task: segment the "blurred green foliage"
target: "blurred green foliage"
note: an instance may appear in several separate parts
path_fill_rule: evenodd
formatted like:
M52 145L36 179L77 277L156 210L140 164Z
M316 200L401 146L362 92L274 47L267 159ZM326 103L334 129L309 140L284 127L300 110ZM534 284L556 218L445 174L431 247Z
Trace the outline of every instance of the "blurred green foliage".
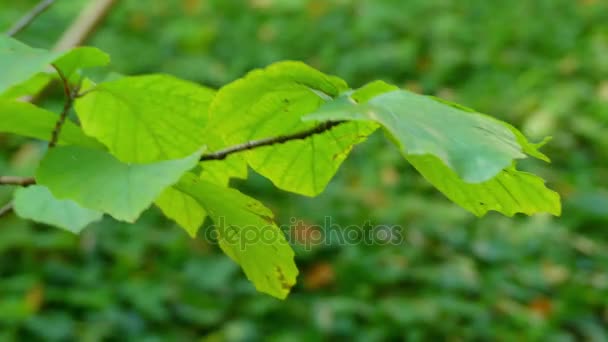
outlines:
M0 220L0 340L176 340L241 341L266 339L280 341L346 338L353 340L429 339L470 340L608 340L608 178L608 55L608 3L602 0L466 1L434 0L309 0L194 0L148 1L122 0L88 43L111 53L116 71L128 74L165 72L217 87L243 75L247 71L283 59L302 60L328 73L336 73L356 87L379 77L416 91L451 99L513 123L534 139L553 134L554 139L544 150L554 161L550 166L530 161L524 168L544 176L565 198L563 218L543 216L507 218L493 214L479 220L444 199L419 177L383 139L373 139L357 149L323 196L313 199L280 193L258 175L238 185L247 193L262 199L277 213L281 224L289 224L292 216L302 220L294 229L303 242L327 216L343 227L367 222L403 226L404 242L397 246L319 245L308 250L295 245L302 274L292 295L284 302L256 293L234 263L202 239L189 240L186 233L153 210L133 226L105 219L78 235L8 217ZM86 1L60 1L17 38L36 46L50 47ZM31 174L44 145L0 135L0 174ZM0 29L5 30L37 1L0 0ZM60 92L52 92L44 104L54 109L61 102ZM10 189L0 189L0 203L8 201Z

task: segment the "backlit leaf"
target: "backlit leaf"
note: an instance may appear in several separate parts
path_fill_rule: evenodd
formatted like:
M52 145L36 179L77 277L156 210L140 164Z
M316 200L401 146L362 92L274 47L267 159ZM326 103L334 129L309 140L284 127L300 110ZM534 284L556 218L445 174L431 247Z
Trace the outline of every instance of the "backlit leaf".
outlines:
M397 90L381 82L374 82L350 94L345 95L327 104L315 113L305 117L304 120L371 120L381 124L409 162L432 184L450 199L476 215L481 216L491 209L509 216L519 213L531 214L542 212L561 215L560 195L545 187L543 180L531 174L516 170L514 166L515 160L529 155L547 161L547 157L537 149L545 143L532 144L513 126L459 105L442 100Z
M180 158L190 155L205 145L206 138L204 129L207 122L207 108L214 94L213 90L167 75L158 75L126 77L113 81L98 84L90 93L76 101L75 108L82 124L83 130L89 135L95 137L109 148L110 152L123 162L143 163Z
M296 133L313 128L317 124L309 122L302 122L301 117L316 110L323 104L347 90L345 82L335 77L326 75L302 63L296 62L280 62L263 69L254 71L219 90L210 108L210 128L222 133L224 143L223 147L235 145L254 140ZM339 125L324 133L315 135L303 140L294 140L286 143L260 148L242 153L252 168L269 179L279 188L305 195L314 196L322 192L354 145L364 140L376 129L376 125L368 122L353 122Z

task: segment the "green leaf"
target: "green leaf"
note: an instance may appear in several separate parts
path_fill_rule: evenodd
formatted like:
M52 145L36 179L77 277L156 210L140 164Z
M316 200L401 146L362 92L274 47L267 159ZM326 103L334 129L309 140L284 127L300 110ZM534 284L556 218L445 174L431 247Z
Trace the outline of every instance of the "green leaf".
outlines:
M10 133L43 140L50 140L58 118L57 114L48 111L27 103L4 99L0 99L0 133ZM79 127L69 121L66 121L59 136L58 144L71 144L95 148L103 147L98 142L84 134Z
M291 287L295 284L298 271L293 259L294 253L282 232L274 223L272 212L257 201L235 190L198 179L195 174L186 174L175 187L196 199L209 214L213 221L218 234L219 244L223 251L242 267L249 280L254 284L257 290L282 299L288 295Z
M411 155L406 158L424 177L447 197L454 202L478 216L482 216L490 210L498 211L508 216L512 216L517 213L523 213L529 215L542 212L546 212L557 216L561 215L561 204L559 195L545 186L542 179L532 174L516 170L514 166L510 166L491 179L480 183L474 184L465 182L452 170L436 157L428 155L422 156Z
M57 67L61 69L68 76L72 74L76 69L84 67L103 66L109 62L109 57L100 50L93 48L76 48L68 51L58 52L34 48L28 46L12 38L4 36L0 36L0 69L3 73L0 79L0 94L10 88L28 80L38 73L43 71L55 62L61 63Z
M214 145L217 137L203 130L207 121L207 108L214 94L212 90L166 75L147 75L149 76L122 77L109 82L99 84L94 91L77 101L76 108L85 130L90 134L97 137L108 146L113 154L123 161L140 163L179 157L190 154L206 144ZM179 224L193 237L205 220L206 213L191 197L174 188L166 188L154 202L165 215ZM233 158L208 166L214 170L213 177L223 177L228 178L225 167L231 168ZM242 164L244 169L246 174L246 165Z
M37 222L56 226L77 234L81 232L86 226L93 222L100 220L103 215L101 212L81 207L76 202L69 200L60 200L54 197L50 191L45 186L35 185L25 188L17 189L14 196L14 208L17 215L23 218L32 220Z
M110 61L110 56L96 48L90 47L79 47L69 51L69 52L53 62L53 64L63 72L64 76L69 78L73 76L78 69L89 68L108 65Z
M405 156L426 155L434 155L457 173L466 182L477 183L489 180L512 163L514 159L526 158L516 136L511 130L497 120L481 114L468 112L440 102L428 97L401 90L396 90L376 96L363 105L343 97L339 103L334 103L305 118L320 120L370 120L380 123L386 130Z
M76 101L75 108L82 124L83 130L89 135L95 137L107 146L112 154L124 162L143 163L180 158L191 154L200 149L206 143L205 128L207 121L207 109L215 93L210 89L166 75L147 75L145 76L125 77L117 80L98 84L93 91Z
M273 137L305 131L317 125L310 122L302 122L301 117L318 109L322 104L348 89L345 82L335 77L326 75L302 63L296 62L280 62L263 69L253 71L246 76L220 89L213 101L210 110L210 129L223 133L223 147L235 145L258 139ZM305 195L314 196L322 192L354 145L366 139L376 128L375 124L359 122L340 124L327 132L315 135L305 140L294 140L286 143L260 148L242 153L252 168L269 179L279 188Z
M373 82L324 106L316 113L307 116L303 120L373 120L382 124L397 144L408 161L432 184L453 201L478 216L483 216L489 209L511 216L517 213L532 214L542 212L561 215L560 195L545 187L543 179L515 169L513 159L522 157L522 152L545 161L550 160L537 149L545 143L531 144L520 131L508 124L478 113L468 108L439 99L417 95L403 91L395 91L395 87L382 82ZM490 164L490 168L483 167Z
M182 174L195 166L201 153L197 152L183 159L173 160L147 164L123 164L107 152L72 146L51 149L43 159L37 172L36 179L38 183L47 186L58 199L70 199L87 208L98 210L107 213L117 219L132 222L160 196L161 192L178 181Z

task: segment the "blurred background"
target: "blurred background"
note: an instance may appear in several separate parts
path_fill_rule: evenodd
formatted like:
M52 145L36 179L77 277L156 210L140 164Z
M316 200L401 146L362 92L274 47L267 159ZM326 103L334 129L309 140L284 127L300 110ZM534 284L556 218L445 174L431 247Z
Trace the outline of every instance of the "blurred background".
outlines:
M314 200L280 192L259 175L234 184L246 193L259 198L276 212L280 225L298 218L297 262L301 272L292 294L283 302L256 292L235 263L201 238L190 239L184 231L152 209L134 226L106 219L87 228L80 236L10 216L0 219L0 340L34 340L241 341L266 340L277 341L346 339L372 341L395 340L506 340L603 341L608 339L608 115L608 2L601 0L465 1L435 0L169 0L119 0L86 42L111 54L113 71L126 74L165 72L217 88L253 69L283 59L301 60L325 72L339 75L355 87L379 78L414 91L443 97L511 122L536 141L549 134L555 139L543 149L554 163L524 162L522 168L539 174L564 197L564 212L561 218L543 216L506 218L494 213L480 219L457 207L428 185L378 133L356 149L325 193ZM400 245L316 245L307 250L301 247L327 216L343 227L366 222L402 226L404 239ZM84 0L58 2L17 37L32 46L51 47L86 4ZM46 145L0 134L0 174L30 175ZM38 1L0 0L0 31L4 31ZM61 106L61 89L57 85L40 104L51 109ZM1 188L0 205L9 201L12 189Z

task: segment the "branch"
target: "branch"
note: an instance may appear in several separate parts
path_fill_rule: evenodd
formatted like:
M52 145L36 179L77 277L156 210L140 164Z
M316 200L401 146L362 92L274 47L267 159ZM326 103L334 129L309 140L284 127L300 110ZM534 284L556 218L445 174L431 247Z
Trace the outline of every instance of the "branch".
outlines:
M79 16L75 19L71 25L64 33L60 39L55 45L53 49L55 51L62 51L70 49L81 44L88 38L109 12L109 11L116 1L114 0L90 0L88 5L80 12Z
M69 81L63 72L58 68L54 64L52 66L58 74L62 82L65 96L66 97L63 109L59 116L52 133L51 139L49 143L48 147L51 148L55 147L58 141L61 130L73 105L74 101L77 96L80 85L74 88L70 88Z
M8 185L23 186L27 186L32 185L36 183L35 179L32 177L28 177L8 176L0 176L0 185Z
M203 155L199 161L219 160L223 160L231 154L266 146L284 143L295 140L302 140L317 134L325 132L345 122L346 121L328 121L321 124L308 130L289 135L280 136L251 141L230 147L211 153Z
M17 34L26 28L40 15L47 10L50 6L54 4L55 0L41 0L38 4L22 17L21 17L19 21L12 26L6 33L7 35L11 37Z

